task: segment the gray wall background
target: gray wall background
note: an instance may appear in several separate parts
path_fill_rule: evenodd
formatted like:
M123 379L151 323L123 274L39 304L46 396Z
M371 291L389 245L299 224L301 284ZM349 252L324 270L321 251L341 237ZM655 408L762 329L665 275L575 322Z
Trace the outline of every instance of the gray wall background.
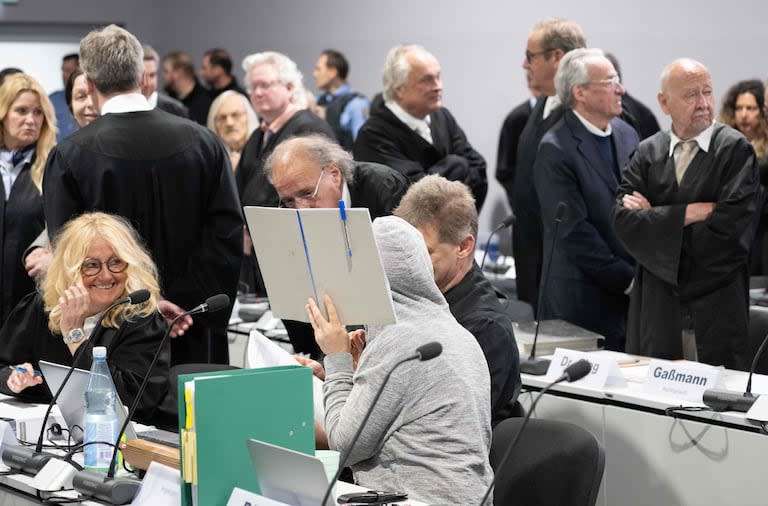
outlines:
M305 84L313 90L312 69L320 51L329 46L343 51L351 62L350 82L369 97L380 90L380 73L386 51L396 43L419 42L439 58L443 69L444 103L454 114L477 150L484 155L489 165L490 193L481 217L481 225L485 230L508 214L508 207L500 187L493 178L499 129L506 113L528 96L521 67L526 40L532 25L547 15L569 18L582 25L589 45L615 53L622 64L625 84L630 92L653 109L664 128L668 124L655 103L659 75L665 63L685 55L701 60L711 69L717 98L735 81L751 77L765 78L768 74L763 58L768 42L765 20L768 15L768 3L757 0L734 0L725 4L717 0L647 1L643 5L628 1L606 2L597 0L530 2L495 0L391 0L382 2L343 0L316 2L293 0L232 0L215 2L195 0L134 0L127 2L96 0L21 0L15 5L0 5L0 39L15 25L33 23L41 28L119 22L143 41L153 44L161 55L175 49L185 50L199 63L205 50L217 46L227 48L236 62L238 79L243 80L239 64L248 53L266 50L279 50L294 59L305 74Z

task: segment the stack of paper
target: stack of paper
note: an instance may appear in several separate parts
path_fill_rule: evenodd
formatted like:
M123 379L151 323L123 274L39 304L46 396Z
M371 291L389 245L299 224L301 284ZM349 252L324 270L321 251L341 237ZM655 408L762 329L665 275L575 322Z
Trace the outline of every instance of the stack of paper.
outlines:
M541 320L536 348L536 355L552 355L556 347L582 351L589 351L597 349L597 339L603 339L603 336L562 320ZM531 350L536 330L536 321L530 322L513 322L516 341L523 355L528 356Z

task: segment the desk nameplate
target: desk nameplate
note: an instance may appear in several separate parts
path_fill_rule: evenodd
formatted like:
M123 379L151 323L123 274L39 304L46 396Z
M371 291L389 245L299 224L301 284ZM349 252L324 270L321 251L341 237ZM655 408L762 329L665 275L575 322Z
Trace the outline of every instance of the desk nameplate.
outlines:
M617 363L612 357L596 354L561 348L557 348L552 358L547 374L545 378L548 383L557 380L563 373L568 366L579 360L584 359L590 362L592 366L590 373L585 377L578 381L580 385L591 388L602 389L610 385L613 386L623 385L626 381L623 377Z
M645 381L642 389L646 393L661 395L665 397L681 401L702 402L702 397L705 390L716 388L721 385L724 368L688 361L670 361L658 359L652 359L649 364Z
M760 422L768 422L768 395L759 395L752 406L746 414L746 418L750 420L754 420Z
M142 481L141 489L132 503L133 506L177 506L181 504L180 471L156 462L151 462L145 476Z

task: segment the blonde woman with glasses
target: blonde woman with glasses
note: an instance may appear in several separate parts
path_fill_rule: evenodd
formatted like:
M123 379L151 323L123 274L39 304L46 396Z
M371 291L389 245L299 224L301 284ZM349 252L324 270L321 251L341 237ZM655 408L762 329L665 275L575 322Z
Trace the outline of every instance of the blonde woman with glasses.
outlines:
M124 218L102 213L88 213L73 219L63 228L54 245L54 253L48 273L42 286L42 293L34 292L26 296L13 311L0 332L0 392L34 402L48 402L50 394L38 372L40 359L87 370L91 367L92 346L106 346L108 362L121 402L131 405L167 327L156 306L160 295L156 267L134 230ZM152 423L155 408L166 394L170 353L167 344L153 372L137 412L137 418L144 423ZM122 304L110 309L111 305L138 289L147 289L150 293L148 301L137 304Z

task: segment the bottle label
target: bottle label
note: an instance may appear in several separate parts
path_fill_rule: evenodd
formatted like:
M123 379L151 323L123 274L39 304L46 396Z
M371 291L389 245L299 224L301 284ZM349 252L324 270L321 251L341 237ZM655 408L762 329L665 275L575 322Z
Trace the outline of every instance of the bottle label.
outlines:
M84 465L87 470L107 473L114 449L114 447L106 444L90 444L84 448ZM119 429L117 419L103 421L85 422L84 442L88 442L101 441L115 443Z

